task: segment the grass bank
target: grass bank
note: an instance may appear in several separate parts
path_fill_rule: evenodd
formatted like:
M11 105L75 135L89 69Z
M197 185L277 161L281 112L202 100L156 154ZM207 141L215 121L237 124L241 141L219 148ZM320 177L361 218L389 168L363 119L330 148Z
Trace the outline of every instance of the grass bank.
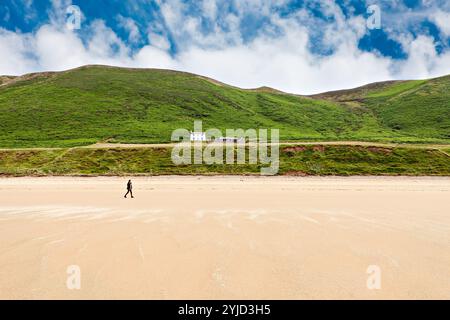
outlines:
M267 165L205 165L187 165L175 166L171 160L171 148L112 148L92 149L84 148L41 150L6 150L0 151L0 174L6 176L67 175L183 175L248 175L259 174L261 167ZM416 148L337 145L304 145L284 146L280 148L280 166L279 175L373 175L450 176L450 156L446 153L439 150Z

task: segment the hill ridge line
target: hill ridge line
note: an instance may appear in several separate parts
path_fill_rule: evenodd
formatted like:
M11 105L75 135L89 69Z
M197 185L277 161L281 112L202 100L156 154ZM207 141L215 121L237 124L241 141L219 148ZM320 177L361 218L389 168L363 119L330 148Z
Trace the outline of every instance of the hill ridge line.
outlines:
M128 67L114 66L98 64L89 64L60 71L51 71L33 72L15 76L11 75L0 75L0 79L5 78L14 78L9 81L0 83L0 87L8 85L19 81L32 79L42 75L42 76L58 74L79 70L98 67L103 68L128 70L133 71L166 71L178 74L184 74L200 78L209 82L220 86L224 86L246 91L253 91L304 97L307 98L321 98L320 95L330 95L336 93L341 93L350 92L354 90L369 89L373 86L420 80L429 81L446 77L450 77L450 74L437 77L422 79L414 79L392 80L379 81L367 83L363 85L349 88L345 88L334 90L326 91L314 94L301 94L288 92L264 85L254 88L243 88L225 83L210 77L186 71L160 68L148 68Z

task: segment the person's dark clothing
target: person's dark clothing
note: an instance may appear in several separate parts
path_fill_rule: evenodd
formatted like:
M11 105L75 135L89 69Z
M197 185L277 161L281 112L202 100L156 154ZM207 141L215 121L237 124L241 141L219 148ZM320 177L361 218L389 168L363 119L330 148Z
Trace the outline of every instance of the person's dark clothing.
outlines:
M132 185L131 181L128 181L127 186L127 192L124 197L126 198L129 192L131 194L131 198L135 198L133 196L132 189Z

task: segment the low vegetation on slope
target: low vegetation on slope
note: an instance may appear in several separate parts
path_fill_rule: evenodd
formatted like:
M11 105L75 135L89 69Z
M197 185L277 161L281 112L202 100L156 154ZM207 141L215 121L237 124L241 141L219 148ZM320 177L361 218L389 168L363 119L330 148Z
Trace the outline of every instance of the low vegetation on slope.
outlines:
M400 141L407 137L415 137L417 141L433 137L440 138L444 140L450 139L450 76L427 80L405 81L396 81L373 84L356 89L331 92L315 96L314 97L345 104L357 104L365 107L373 113L380 126L403 136L398 139Z
M13 76L0 76L0 86L9 83L13 80L14 80L15 77Z
M373 86L363 90L365 95L354 97L356 103L326 96L301 97L268 90L244 90L225 85L193 74L162 70L127 69L97 66L89 66L58 73L48 73L25 76L0 86L0 147L66 147L86 145L101 141L136 143L168 142L173 130L177 128L192 129L194 120L203 120L204 128L280 128L281 140L352 140L412 142L450 142L449 111L449 77L398 86L397 82Z
M261 165L186 165L176 166L171 162L171 148L121 148L106 149L75 148L71 149L35 150L12 150L0 151L0 175L158 175L191 175L198 174L202 175L221 174L233 175L252 174L259 174ZM283 147L280 151L280 175L411 175L429 175L450 176L450 156L438 150L421 148L396 148L361 146L335 145L295 145Z
M450 76L424 81L411 81L404 83L395 85L385 90L378 92L374 92L367 96L366 103L380 120L382 125L398 132L403 132L409 135L424 138L432 136L446 139L450 139Z

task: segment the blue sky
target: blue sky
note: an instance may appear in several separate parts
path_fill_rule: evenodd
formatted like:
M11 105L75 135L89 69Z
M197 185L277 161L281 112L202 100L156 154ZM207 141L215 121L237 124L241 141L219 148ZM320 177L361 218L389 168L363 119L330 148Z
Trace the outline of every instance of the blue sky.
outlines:
M230 84L248 88L262 86L269 86L293 93L310 93L352 87L375 81L434 77L450 73L450 2L445 0L398 0L364 1L342 0L333 1L301 0L138 0L131 1L115 0L2 0L0 6L0 74L21 74L30 72L67 69L86 64L104 64L128 67L151 67L181 70L205 75ZM80 28L72 29L68 23L69 19L78 18L78 13L67 9L80 8ZM379 11L380 22L376 20Z

